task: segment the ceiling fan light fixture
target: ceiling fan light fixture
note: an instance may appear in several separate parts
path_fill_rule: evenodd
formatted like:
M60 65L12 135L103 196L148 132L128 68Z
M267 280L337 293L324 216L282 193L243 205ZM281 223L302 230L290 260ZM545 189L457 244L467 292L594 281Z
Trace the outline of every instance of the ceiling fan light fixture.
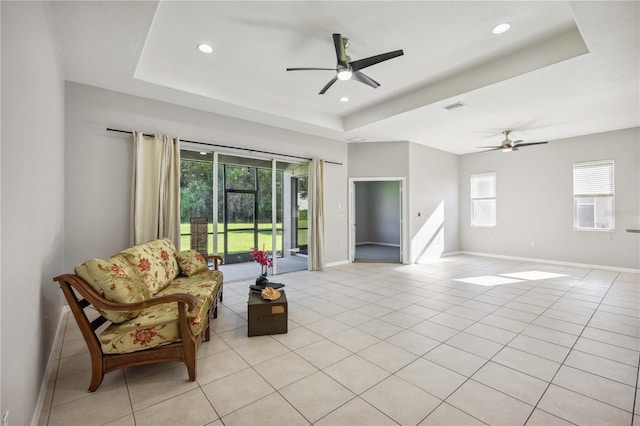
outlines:
M205 43L201 43L197 45L197 49L202 53L208 54L213 52L213 47L210 45Z
M511 147L506 147L502 149L502 152L512 152L513 150L513 148Z
M337 77L338 79L344 81L351 79L352 75L352 71L348 69L343 69L339 71L338 70Z
M495 35L501 34L506 32L510 29L511 25L509 22L505 22L497 25L491 30L491 33Z

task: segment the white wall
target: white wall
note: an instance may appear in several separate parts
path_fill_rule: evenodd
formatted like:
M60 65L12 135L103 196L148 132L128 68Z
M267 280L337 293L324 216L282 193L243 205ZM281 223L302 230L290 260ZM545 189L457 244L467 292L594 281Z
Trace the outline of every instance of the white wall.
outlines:
M408 177L409 173L408 148L408 142L376 142L374 143L351 143L348 147L349 162L348 173L350 178L389 177Z
M524 148L516 152L504 153L497 151L460 156L460 230L462 250L497 255L521 257L625 268L640 269L640 235L625 232L627 228L640 228L640 128L630 129L552 141L545 145ZM615 219L616 229L612 232L588 231L574 231L573 226L572 163L605 159L615 159ZM470 227L469 174L494 170L497 174L497 226L493 228Z
M409 149L410 178L409 183L409 215L411 242L411 262L418 262L423 259L436 258L443 254L452 253L459 250L458 213L459 209L458 202L458 156L450 153L417 144L411 142Z
M148 132L159 132L189 140L258 149L307 157L316 157L344 163L344 165L325 164L325 226L326 258L327 264L347 260L347 143L302 134L157 101L73 83L66 83L66 155L67 173L65 177L66 196L65 203L66 244L65 264L68 271L89 257L106 257L126 248L129 243L129 218L131 175L131 136L106 131L107 127L128 130L136 129Z
M38 2L2 2L1 14L2 90L1 219L2 234L1 309L2 347L1 364L2 412L9 410L9 425L25 425L31 422L59 319L63 306L59 287L51 279L63 272L64 230L64 81L53 34L48 25L48 5Z

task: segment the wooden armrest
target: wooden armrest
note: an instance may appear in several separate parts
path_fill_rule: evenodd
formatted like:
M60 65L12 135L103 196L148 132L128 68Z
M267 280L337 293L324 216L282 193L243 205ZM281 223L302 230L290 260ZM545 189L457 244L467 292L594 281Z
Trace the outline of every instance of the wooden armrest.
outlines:
M208 261L209 260L213 260L215 270L218 270L218 264L222 265L223 263L224 265L224 260L221 256L215 255L208 255L203 257Z
M54 278L57 282L65 281L71 285L87 300L96 308L100 310L117 311L133 311L160 304L176 302L187 304L188 311L192 311L197 305L197 298L192 295L184 293L177 293L169 295L154 297L144 301L133 303L120 303L111 301L105 298L92 288L85 280L74 274L64 274Z

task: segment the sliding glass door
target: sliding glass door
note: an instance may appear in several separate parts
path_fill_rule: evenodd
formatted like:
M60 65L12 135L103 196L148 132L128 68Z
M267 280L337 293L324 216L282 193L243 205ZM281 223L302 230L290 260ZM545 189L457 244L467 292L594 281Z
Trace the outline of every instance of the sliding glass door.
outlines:
M182 249L193 248L194 241L200 241L203 237L195 234L205 226L196 227L194 219L207 221L207 252L223 256L227 265L251 262L250 250L255 247L271 253L274 259L273 273L307 269L306 247L307 235L306 197L307 165L273 160L252 158L219 153L212 153L183 150L181 162L181 215Z

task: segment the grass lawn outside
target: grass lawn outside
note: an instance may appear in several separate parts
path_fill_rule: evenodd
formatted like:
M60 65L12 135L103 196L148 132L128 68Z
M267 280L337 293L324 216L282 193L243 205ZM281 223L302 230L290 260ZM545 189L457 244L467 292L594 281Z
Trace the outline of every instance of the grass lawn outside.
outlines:
M238 253L249 252L254 246L254 237L253 224L245 223L228 224L229 235L228 244L228 253ZM269 252L272 251L272 223L260 223L258 226L258 248ZM190 248L190 223L182 223L180 227L181 237L181 250L185 250ZM218 253L224 252L224 224L218 224ZM276 251L282 251L282 223L276 223ZM208 244L209 252L213 253L213 224L208 224ZM307 229L300 229L298 238L300 245L307 245ZM307 228L307 220L299 220L299 227ZM251 228L250 230L234 231L234 229L246 229Z

